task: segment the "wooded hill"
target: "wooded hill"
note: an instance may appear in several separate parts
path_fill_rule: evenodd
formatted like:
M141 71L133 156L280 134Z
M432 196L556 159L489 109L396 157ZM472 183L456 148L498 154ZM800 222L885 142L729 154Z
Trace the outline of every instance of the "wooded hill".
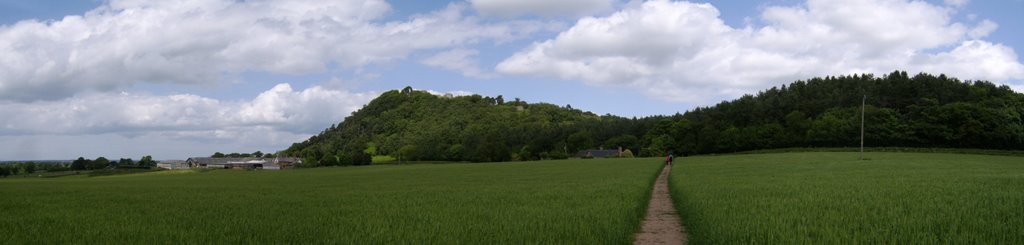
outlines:
M494 98L476 95L453 97L439 96L407 87L401 91L386 92L344 120L303 142L294 144L281 154L303 157L310 165L330 165L369 164L373 155L387 155L404 160L471 161L477 162L566 158L579 150L600 148L615 149L621 146L642 156L685 155L796 147L855 147L860 143L860 111L862 96L866 95L866 145L873 147L927 147L1024 150L1024 95L986 81L963 81L941 75L918 74L910 78L906 72L894 72L879 78L869 74L808 79L707 107L700 107L682 114L636 118L603 115L545 103L529 103L517 99L508 102L501 96Z

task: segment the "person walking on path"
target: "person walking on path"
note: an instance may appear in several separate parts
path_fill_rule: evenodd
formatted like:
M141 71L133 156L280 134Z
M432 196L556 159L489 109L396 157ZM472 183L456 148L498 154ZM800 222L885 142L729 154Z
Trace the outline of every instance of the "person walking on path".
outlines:
M674 158L673 160L673 155L671 154L669 154L666 159L666 164L668 165L672 165Z

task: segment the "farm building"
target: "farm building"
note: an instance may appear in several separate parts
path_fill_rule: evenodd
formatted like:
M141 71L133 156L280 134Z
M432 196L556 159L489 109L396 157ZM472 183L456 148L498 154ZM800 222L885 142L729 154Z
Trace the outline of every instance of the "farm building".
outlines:
M188 165L193 168L213 168L236 169L261 169L276 170L292 168L296 167L303 162L298 158L292 157L260 158L223 158L201 157L194 157L187 160Z
M189 166L187 162L182 160L165 160L157 163L157 167L165 169L185 169L189 168Z
M582 150L576 153L575 157L582 158L598 158L617 157L621 156L622 151L621 148L617 150L592 149L586 150Z
M302 162L297 158L286 157L270 158L223 158L201 157L193 157L186 161L189 167L194 168L234 169L258 169L277 170L297 167L296 166Z

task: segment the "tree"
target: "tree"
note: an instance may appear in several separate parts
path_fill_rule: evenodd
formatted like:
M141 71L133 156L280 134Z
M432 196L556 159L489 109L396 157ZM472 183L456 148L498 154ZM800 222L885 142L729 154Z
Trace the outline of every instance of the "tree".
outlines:
M31 174L35 172L36 170L36 165L35 163L30 161L24 164L24 168L26 173Z
M315 167L319 166L319 160L311 156L305 156L307 157L302 157L302 163L301 167Z
M83 158L84 157L79 157L79 158L73 161L71 165L71 170L86 170L87 166L91 163L91 161Z
M322 166L335 166L339 165L338 158L337 156L333 155L324 155L319 161L319 165Z
M255 151L257 152L252 153L252 156L258 158L262 158L264 155L265 154L260 151Z
M671 136L667 135L661 135L652 140L646 149L648 156L661 156L668 155L670 150L672 149L672 145L674 144L674 140Z
M571 152L575 152L580 150L584 150L594 146L593 138L590 132L586 130L581 130L572 134L567 137L566 141L568 145L568 150Z
M465 149L465 147L461 144L455 144L450 146L447 150L446 156L447 160L459 161L464 159Z
M522 161L537 160L538 158L538 153L528 145L524 145L516 154L516 156L512 159L515 160Z
M105 168L110 165L110 161L107 158L103 157L98 157L98 158L92 161L87 167L87 169L95 170L96 169L101 169Z
M405 161L418 160L416 159L411 157L414 157L417 150L417 147L414 145L406 145L401 147L398 151L398 157L397 157L399 161Z
M615 148L622 147L626 150L631 149L639 149L638 144L639 140L636 136L628 134L623 134L625 135L620 135L609 139L604 142L604 147L611 149Z
M212 155L210 156L213 158L224 158L225 156L226 155L220 152L216 152Z
M507 146L504 143L491 140L486 140L480 144L476 151L472 160L478 162L494 162L507 161L511 159Z
M810 123L807 118L806 114L800 111L794 110L787 114L784 118L787 138L785 140L786 145L791 146L798 146L799 143L805 142L805 137Z
M152 167L156 165L156 161L154 161L150 155L145 155L147 156L143 156L138 162L139 167L140 166L147 167Z

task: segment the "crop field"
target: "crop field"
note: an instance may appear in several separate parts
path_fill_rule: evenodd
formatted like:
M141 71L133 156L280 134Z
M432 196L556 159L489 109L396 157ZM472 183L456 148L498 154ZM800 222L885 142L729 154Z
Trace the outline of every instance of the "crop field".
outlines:
M745 243L778 244L1024 244L1024 157L948 154L898 153L866 153L867 160L859 162L857 153L836 153L818 152L771 154L714 156L680 158L673 170L670 184L673 196L688 232L690 241L696 244L732 244Z
M483 164L418 164L276 171L165 171L116 176L0 179L0 229L5 243L112 244L198 243L203 244L243 243L347 243L370 244L391 243L552 244L621 244L630 242L643 217L651 185L662 165L658 159L597 159Z

